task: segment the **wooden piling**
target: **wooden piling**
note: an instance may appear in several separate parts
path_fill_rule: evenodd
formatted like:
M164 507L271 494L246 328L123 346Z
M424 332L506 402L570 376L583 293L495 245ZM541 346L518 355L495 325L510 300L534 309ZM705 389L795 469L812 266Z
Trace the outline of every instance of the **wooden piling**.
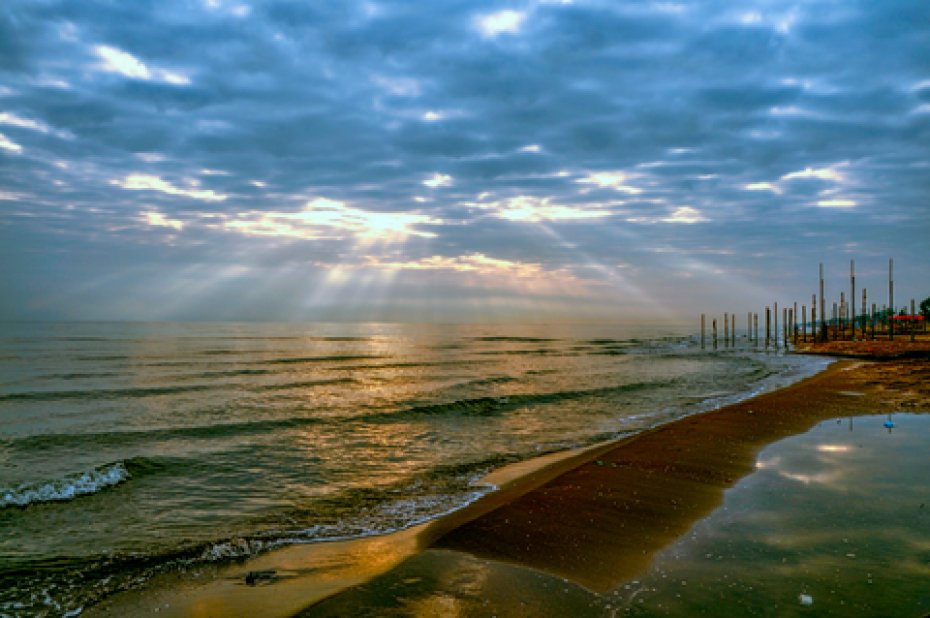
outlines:
M753 314L754 346L757 347L759 342L759 328L758 324L759 320L758 319L759 317L757 313Z
M851 308L851 338L854 342L856 339L856 318L855 295L855 261L850 259L850 278L851 292L850 296Z
M729 314L725 312L723 320L724 322L724 348L729 347Z
M807 306L802 304L801 322L802 328L803 342L806 343L807 341Z
M823 264L820 262L819 269L819 296L820 318L820 330L821 328L820 337L821 341L826 342L827 340L827 331L825 321L824 285L824 275Z
M916 337L916 323L913 319L916 315L916 310L915 299L911 299L910 304L910 314L912 319L909 325L910 329L911 337L911 342L914 342Z
M713 318L712 323L712 337L713 349L716 350L718 346L717 331L717 320Z
M846 309L847 305L845 297L845 293L841 291L840 294L840 301L838 306L837 323L834 325L839 327L839 337L842 341L845 339L846 317Z
M767 349L770 343L771 335L771 308L766 306L765 311L765 330L766 334L765 339L765 346Z
M783 338L783 345L787 350L788 344L788 323L789 325L788 316L788 309L783 307L783 328L782 332Z
M701 350L705 349L705 314L701 313Z
M868 315L867 300L867 289L863 286L862 293L862 301L861 306L862 314L860 322L861 328L861 336L863 340L867 338L867 327L866 316Z
M816 293L813 293L811 299L811 340L816 343L817 337L817 300Z
M894 296L893 266L893 259L889 259L889 301L888 305L890 309L890 314L892 317L895 313ZM894 340L894 321L889 318L889 339Z
M836 341L837 337L837 323L838 307L836 302L833 302L832 309L832 320L831 320L833 327L833 340Z
M775 345L775 349L778 350L778 303L774 303L773 306L772 313L774 314L775 322L775 328L771 334L774 335L772 343L776 344Z

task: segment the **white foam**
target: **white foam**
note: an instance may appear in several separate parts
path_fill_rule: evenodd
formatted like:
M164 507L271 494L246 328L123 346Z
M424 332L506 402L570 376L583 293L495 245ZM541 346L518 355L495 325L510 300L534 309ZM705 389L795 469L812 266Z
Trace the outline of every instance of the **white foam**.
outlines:
M93 494L98 492L105 488L117 485L129 479L130 475L122 461L114 464L99 467L89 471L63 477L59 479L31 484L27 483L14 488L6 488L0 489L0 508L15 506L23 507L39 503L71 500L79 496Z

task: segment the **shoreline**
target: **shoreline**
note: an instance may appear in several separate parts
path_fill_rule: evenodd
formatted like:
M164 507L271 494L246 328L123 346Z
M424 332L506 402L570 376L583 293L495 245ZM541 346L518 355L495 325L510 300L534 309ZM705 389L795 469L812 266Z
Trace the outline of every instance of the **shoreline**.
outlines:
M262 615L327 615L329 608L350 602L363 590L378 586L377 580L412 558L426 554L441 565L468 556L499 564L501 569L523 569L555 575L595 591L608 589L646 569L654 553L676 539L720 504L725 490L753 469L755 454L769 442L805 431L822 419L861 413L885 413L908 405L908 390L885 388L877 377L900 374L900 365L913 364L926 372L927 361L842 361L792 385L713 410L692 415L619 440L521 462L490 473L485 480L501 487L459 510L405 530L383 536L285 547L221 569L203 582L166 577L140 590L120 593L87 610L88 616L151 612L155 608L165 615L250 615L260 608ZM245 576L251 572L273 573L255 585L245 585ZM930 395L922 390L912 400L925 407Z

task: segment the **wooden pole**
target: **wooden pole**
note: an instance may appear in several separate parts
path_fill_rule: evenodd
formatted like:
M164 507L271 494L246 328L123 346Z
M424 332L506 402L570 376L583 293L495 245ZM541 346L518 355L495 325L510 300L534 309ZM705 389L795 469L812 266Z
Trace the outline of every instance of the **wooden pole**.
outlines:
M832 314L833 336L833 340L835 341L837 337L837 321L838 309L837 304L835 301L832 306Z
M767 349L770 343L771 335L771 308L766 306L765 311L765 330L766 334L765 339L765 346Z
M797 321L798 315L797 302L793 302L792 321L792 335L795 345L797 342Z
M713 349L716 350L718 346L717 331L717 320L713 318L712 323L712 335Z
M916 322L913 318L916 316L916 312L915 299L911 299L910 306L910 314L912 319L909 325L911 334L911 341L914 342L916 333Z
M778 348L778 303L774 303L775 307L772 311L775 317L775 328L773 332L772 332L776 351Z
M855 295L855 264L854 260L850 260L850 267L851 291L850 297L851 307L851 326L852 340L856 340L856 318Z
M783 345L787 350L788 344L788 326L789 322L788 317L788 309L783 307L783 331L782 329L783 337Z
M747 312L747 340L749 344L753 341L752 324L752 312Z
M820 337L823 342L827 341L827 332L825 322L824 284L823 265L824 264L820 263L819 292L820 322L820 326L821 330Z
M731 339L732 339L731 343L732 347L736 347L736 331L735 312L731 316Z
M730 340L729 333L729 314L725 312L723 322L724 320L724 348L729 347Z
M890 316L894 316L895 312L894 297L893 264L893 259L889 259L889 298ZM893 320L889 319L889 339L894 340L894 325Z
M867 336L867 328L866 317L868 313L867 302L867 289L863 286L862 293L862 299L861 308L862 312L861 323L861 334L863 341Z
M705 349L705 314L701 313L701 350Z
M872 303L871 308L871 317L870 321L871 325L871 339L874 340L875 338L875 330L876 314L877 308L876 303Z
M802 304L801 323L802 327L803 341L805 344L807 341L807 306Z
M817 297L815 292L811 299L811 338L813 342L817 342Z
M845 339L845 330L846 304L845 293L841 291L840 294L840 299L837 317L838 319L839 333L840 339Z

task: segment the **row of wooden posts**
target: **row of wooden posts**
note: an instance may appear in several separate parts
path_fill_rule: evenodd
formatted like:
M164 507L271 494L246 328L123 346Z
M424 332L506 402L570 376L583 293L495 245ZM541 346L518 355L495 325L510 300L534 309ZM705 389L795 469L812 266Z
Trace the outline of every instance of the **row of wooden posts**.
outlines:
M856 289L855 260L850 260L850 293L848 302L844 292L840 292L839 302L832 302L832 319L826 319L824 270L822 262L819 271L819 303L817 294L812 294L809 315L807 305L802 305L799 314L797 302L782 308L781 342L779 336L778 302L764 309L765 347L771 346L788 348L790 342L797 346L798 341L808 342L808 326L810 326L810 342L844 339L875 339L877 335L895 339L895 321L889 318L895 315L894 294L893 259L889 259L888 302L880 311L876 303L871 303L871 311L867 311L868 306L868 295L866 287L861 290L861 312L857 316L855 300ZM736 314L723 313L723 347L736 346ZM749 343L758 346L760 342L758 313L748 312L746 336ZM713 349L718 349L718 321L714 317L711 322L711 338ZM701 313L701 349L706 348L706 315ZM916 316L916 302L910 299L910 316ZM910 331L912 341L916 328L912 325ZM892 307L892 312L889 316L886 307ZM888 317L886 325L881 316Z

